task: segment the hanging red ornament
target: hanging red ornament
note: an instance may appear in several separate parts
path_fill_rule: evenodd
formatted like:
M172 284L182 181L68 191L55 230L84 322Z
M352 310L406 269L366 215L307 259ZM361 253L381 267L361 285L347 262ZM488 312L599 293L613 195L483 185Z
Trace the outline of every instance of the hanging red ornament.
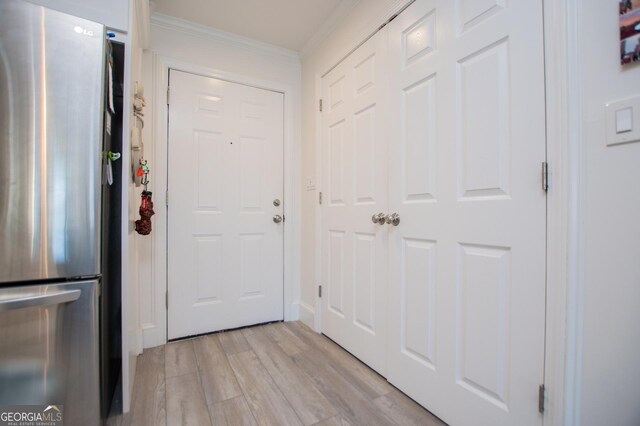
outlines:
M153 209L152 192L148 191L143 191L141 198L141 205L139 211L141 218L135 222L135 230L141 235L149 235L152 229L151 218L155 213Z

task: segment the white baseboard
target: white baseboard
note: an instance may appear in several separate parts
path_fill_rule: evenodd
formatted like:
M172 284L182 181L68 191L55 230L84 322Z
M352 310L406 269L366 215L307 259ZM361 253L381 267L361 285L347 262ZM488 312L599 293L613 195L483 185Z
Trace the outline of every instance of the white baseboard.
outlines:
M285 309L284 321L297 321L300 317L300 306L299 302L295 302L290 305L288 309Z
M158 346L165 345L166 341L163 333L160 333L159 329L156 325L150 324L146 324L142 326L143 346L144 349L152 348Z
M299 317L300 321L301 321L312 329L315 329L314 325L315 319L315 308L301 301L299 303Z

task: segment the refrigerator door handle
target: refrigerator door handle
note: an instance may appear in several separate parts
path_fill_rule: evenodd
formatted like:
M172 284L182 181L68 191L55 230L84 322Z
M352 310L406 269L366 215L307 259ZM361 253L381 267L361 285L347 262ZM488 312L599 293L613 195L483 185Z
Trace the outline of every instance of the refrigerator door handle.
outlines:
M72 302L78 300L81 294L81 290L71 290L67 291L63 291L50 294L38 295L17 298L5 300L0 300L0 312L29 308L49 306Z

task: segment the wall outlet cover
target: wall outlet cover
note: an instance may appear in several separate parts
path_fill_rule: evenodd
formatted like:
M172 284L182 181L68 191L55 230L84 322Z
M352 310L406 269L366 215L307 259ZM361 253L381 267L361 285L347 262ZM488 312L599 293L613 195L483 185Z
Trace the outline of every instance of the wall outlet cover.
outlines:
M313 176L307 176L305 180L305 187L306 191L311 191L315 190L315 180Z

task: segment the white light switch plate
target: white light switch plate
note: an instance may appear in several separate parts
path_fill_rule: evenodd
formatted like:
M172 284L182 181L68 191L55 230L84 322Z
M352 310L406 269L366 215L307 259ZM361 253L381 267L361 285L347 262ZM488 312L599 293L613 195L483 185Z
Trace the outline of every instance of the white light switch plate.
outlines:
M607 146L636 142L640 142L640 96L618 101L607 103L605 107L606 115L606 140Z
M616 133L618 134L633 131L633 107L628 107L623 109L616 111Z

